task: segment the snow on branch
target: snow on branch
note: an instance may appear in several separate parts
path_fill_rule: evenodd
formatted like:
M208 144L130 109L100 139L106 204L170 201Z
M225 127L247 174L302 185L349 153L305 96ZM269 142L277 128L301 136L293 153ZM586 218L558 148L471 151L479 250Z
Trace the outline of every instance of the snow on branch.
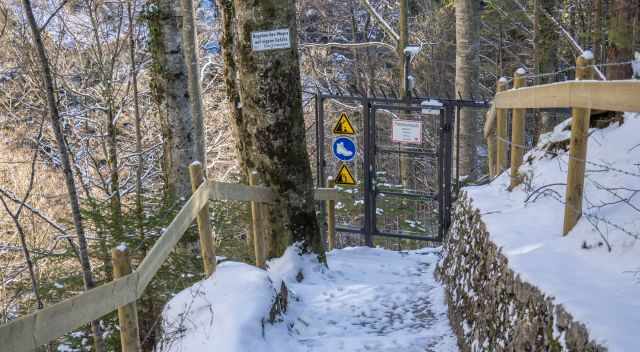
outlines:
M361 0L361 2L366 8L370 15L375 18L378 23L382 26L384 31L390 36L392 37L395 42L399 42L400 38L399 34L395 32L389 24L375 9L369 0Z

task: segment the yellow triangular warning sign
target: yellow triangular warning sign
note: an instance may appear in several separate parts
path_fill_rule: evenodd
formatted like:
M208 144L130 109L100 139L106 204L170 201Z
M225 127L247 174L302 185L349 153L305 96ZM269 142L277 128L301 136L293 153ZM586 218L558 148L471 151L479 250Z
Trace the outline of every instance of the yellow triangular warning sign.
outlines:
M338 172L338 173L335 180L335 184L340 185L347 185L351 186L356 185L356 181L353 175L349 169L346 165L342 165Z
M334 135L335 134L344 135L351 135L355 134L355 130L348 117L346 113L342 112L333 130Z

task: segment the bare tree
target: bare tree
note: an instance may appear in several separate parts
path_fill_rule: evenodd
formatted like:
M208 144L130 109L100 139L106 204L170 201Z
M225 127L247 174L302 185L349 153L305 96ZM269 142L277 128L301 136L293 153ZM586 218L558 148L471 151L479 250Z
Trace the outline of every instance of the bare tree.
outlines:
M30 0L22 0L22 4L31 30L40 67L46 96L48 112L51 122L52 128L54 132L61 161L71 208L73 221L78 239L80 256L82 264L82 271L85 290L89 290L95 287L88 251L87 242L81 217L79 198L77 194L73 172L63 132L60 123L60 117L55 96L53 77L41 35L41 30L36 21L31 4ZM95 351L104 352L104 343L102 337L102 330L98 321L93 321L91 325L93 335Z

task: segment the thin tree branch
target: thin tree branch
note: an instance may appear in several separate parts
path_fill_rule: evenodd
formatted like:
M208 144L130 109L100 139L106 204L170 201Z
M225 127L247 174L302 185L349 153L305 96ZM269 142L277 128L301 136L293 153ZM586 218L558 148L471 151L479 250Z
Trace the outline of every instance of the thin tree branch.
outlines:
M387 21L377 12L369 0L360 0L363 6L365 6L367 10L373 18L375 18L377 22L381 25L385 33L387 33L397 44L400 40L400 37L398 33L394 31Z

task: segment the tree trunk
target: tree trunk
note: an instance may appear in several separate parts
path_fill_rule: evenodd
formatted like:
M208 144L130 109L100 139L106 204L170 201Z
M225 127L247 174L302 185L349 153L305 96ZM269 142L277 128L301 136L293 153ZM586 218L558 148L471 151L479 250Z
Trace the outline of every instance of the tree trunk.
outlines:
M295 0L235 0L234 4L237 33L235 48L238 61L239 83L243 122L237 126L239 137L244 140L250 153L247 158L259 173L266 185L276 192L275 206L271 207L268 226L265 230L272 239L271 257L281 256L288 245L300 241L304 252L316 252L321 261L325 261L324 253L319 226L316 217L313 196L313 182L305 140L305 131L302 107L301 84L297 43ZM261 51L252 51L252 32L287 28L289 32L290 48Z
M168 201L182 203L191 195L191 189L188 166L197 159L196 152L196 142L197 134L192 115L189 96L187 67L183 53L181 32L182 20L179 13L179 5L173 0L151 0L154 5L152 12L148 14L150 37L150 48L153 61L152 72L152 89L158 107L163 139L163 168L165 180L165 191Z
M221 39L222 53L225 62L224 73L225 85L227 96L228 107L231 113L230 123L233 128L233 134L237 152L244 180L248 182L248 169L254 167L249 157L248 146L245 140L240 137L240 132L246 129L241 107L239 89L237 79L238 78L237 65L235 58L235 46L236 36L234 23L235 19L235 11L232 0L216 0L221 17L222 29L222 35Z
M473 0L455 0L456 32L456 66L455 89L454 95L456 98L471 99L478 96L478 69L479 59L478 55L479 47L479 18L480 14L479 1ZM470 109L461 109L460 114L460 128L459 135L460 153L458 157L460 161L460 175L466 175L473 176L476 162L476 155L475 151L478 129L474 120L477 114Z
M130 71L132 83L132 98L134 107L135 129L135 148L137 156L136 175L135 187L136 191L136 214L140 246L141 257L145 257L146 251L144 225L143 189L142 180L144 169L144 158L142 148L142 116L141 116L138 92L136 53L135 28L136 24L133 9L133 0L128 0L127 5L127 11L129 23L129 55Z
M630 61L633 57L633 23L638 14L638 0L613 0L611 4L608 35L609 37L609 45L607 56L607 63L618 63ZM632 69L629 63L624 65L619 65L609 66L607 70L607 78L610 80L620 80L632 78Z
M595 60L596 64L603 62L602 48L603 40L603 0L593 0L592 11L592 30L591 34L592 46Z
M196 160L201 161L204 166L203 169L205 176L207 167L204 138L204 117L200 78L200 71L198 59L198 49L197 32L193 2L193 0L181 0L183 20L182 37L184 45L184 53L187 70L188 84L188 88L191 104L191 108L193 119L192 123L193 127L195 140L194 151Z
M553 15L557 4L557 0L534 0L534 42L535 64L536 74L538 75L555 71L557 66L557 45L559 38L555 26L551 20L545 15L544 10ZM542 110L539 117L535 120L537 124L535 136L551 131L555 123L552 112L548 110ZM554 82L555 77L551 76L539 76L535 79L537 85Z
M95 287L95 283L93 277L89 258L87 242L81 217L79 198L77 194L73 172L60 122L60 116L58 110L55 94L52 73L41 36L40 30L34 16L30 0L21 0L23 5L34 41L40 67L42 71L42 78L46 95L47 105L49 116L59 152L72 213L72 217L78 239L84 286L85 290L89 290ZM104 342L102 336L102 330L98 321L93 321L91 324L95 351L100 352L105 351Z

